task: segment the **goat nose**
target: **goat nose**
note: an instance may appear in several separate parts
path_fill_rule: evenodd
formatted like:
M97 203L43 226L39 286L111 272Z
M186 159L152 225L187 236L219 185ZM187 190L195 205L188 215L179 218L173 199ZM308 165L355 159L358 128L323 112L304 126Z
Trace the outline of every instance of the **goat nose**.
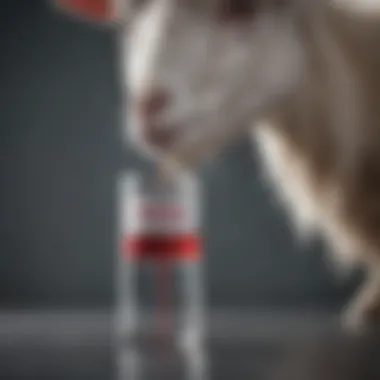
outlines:
M169 103L170 99L169 93L162 89L152 89L143 96L140 101L138 106L140 115L144 120L151 120L155 117L167 107Z
M171 97L169 92L157 88L151 90L139 99L137 106L137 111L141 119L140 131L144 141L152 147L164 149L170 146L175 136L175 130L168 125L162 124L163 120L157 120L161 113L170 105Z

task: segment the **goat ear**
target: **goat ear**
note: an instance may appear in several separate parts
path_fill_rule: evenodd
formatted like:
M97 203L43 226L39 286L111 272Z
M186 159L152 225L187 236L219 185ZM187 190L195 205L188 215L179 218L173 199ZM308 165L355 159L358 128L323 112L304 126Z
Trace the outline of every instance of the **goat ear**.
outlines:
M82 20L96 23L104 25L117 25L122 23L126 20L129 0L51 0L56 8L57 9L78 18Z

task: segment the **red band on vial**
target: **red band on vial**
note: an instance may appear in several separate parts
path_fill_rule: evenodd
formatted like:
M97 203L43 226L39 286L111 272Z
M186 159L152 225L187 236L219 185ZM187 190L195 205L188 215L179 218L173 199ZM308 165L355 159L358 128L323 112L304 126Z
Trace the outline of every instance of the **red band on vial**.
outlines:
M161 260L174 259L195 260L199 258L201 250L201 242L199 236L195 234L183 234L172 236L152 235L132 235L125 237L123 245L123 252L127 258Z

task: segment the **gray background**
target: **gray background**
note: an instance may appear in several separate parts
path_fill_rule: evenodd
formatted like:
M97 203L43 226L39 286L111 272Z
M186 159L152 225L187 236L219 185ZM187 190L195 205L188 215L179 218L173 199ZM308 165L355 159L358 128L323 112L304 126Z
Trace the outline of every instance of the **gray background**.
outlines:
M139 165L135 155L121 146L117 119L121 90L118 85L116 44L112 32L93 28L53 13L45 1L2 1L0 13L0 238L0 308L62 307L110 307L113 297L113 254L115 219L115 176L118 170ZM257 161L246 142L240 142L226 151L214 164L203 171L206 188L205 231L207 254L207 282L209 299L213 306L242 307L295 306L322 308L340 306L355 281L335 281L333 272L327 268L321 247L316 245L307 249L297 248L282 212L276 205L266 187L259 178Z

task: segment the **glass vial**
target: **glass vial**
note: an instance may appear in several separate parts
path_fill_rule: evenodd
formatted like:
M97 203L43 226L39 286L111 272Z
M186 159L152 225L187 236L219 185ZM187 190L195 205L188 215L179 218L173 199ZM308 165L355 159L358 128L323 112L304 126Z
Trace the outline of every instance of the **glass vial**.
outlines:
M124 174L119 181L119 248L117 266L117 337L121 348L119 365L128 380L169 378L167 373L185 369L184 373L173 378L205 379L204 335L205 331L203 282L202 271L203 262L201 232L201 202L200 185L197 177L187 173L181 173L170 182L160 182L151 173L142 171ZM155 374L155 377L143 376L142 372Z

